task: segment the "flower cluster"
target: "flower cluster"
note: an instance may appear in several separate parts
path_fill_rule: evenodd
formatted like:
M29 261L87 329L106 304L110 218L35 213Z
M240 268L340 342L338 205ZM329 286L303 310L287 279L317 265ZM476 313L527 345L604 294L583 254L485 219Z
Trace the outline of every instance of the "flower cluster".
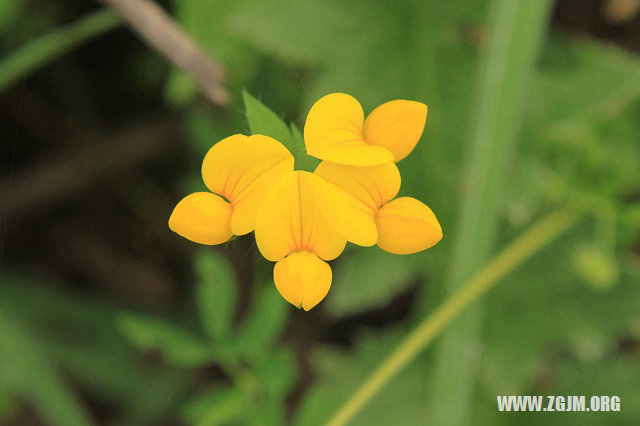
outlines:
M233 135L215 144L205 156L202 167L203 180L210 192L192 193L178 203L169 220L169 226L176 233L196 243L211 245L224 243L234 235L244 235L254 231L258 248L265 258L276 263L274 269L274 283L284 299L299 308L311 309L325 297L331 285L332 273L327 261L337 258L343 251L347 242L362 246L378 246L389 253L409 254L430 248L442 238L442 229L431 209L417 199L409 197L396 197L400 189L401 177L395 163L406 157L414 148L422 135L427 115L427 106L418 102L403 100L390 101L378 107L365 118L361 105L355 98L343 93L335 93L323 97L315 103L308 114L304 128L304 141L308 155L322 160L313 173L294 169L294 158L287 148L274 139L263 135Z

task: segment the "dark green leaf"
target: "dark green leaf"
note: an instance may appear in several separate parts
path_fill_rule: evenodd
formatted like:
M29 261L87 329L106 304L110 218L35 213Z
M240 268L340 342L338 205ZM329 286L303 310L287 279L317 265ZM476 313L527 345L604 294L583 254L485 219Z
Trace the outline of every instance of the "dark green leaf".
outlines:
M203 365L210 361L212 357L205 343L189 331L173 323L161 319L144 316L137 314L121 314L117 320L118 326L127 339L136 347L141 350L158 350L167 361L179 367L191 367Z
M50 424L60 426L87 426L93 423L90 419L86 410L66 386L62 377L41 346L20 323L4 312L0 310L0 384L22 398L32 403L39 415Z
M258 290L252 307L237 333L232 344L236 352L255 364L265 360L269 355L269 349L273 347L284 328L289 317L289 305L278 293L273 283L269 283Z
M354 251L343 257L340 263L336 266L331 291L327 297L326 307L331 313L337 316L353 314L388 303L392 298L412 285L418 277L423 268L419 261L422 255L410 256L398 256L385 252L377 247L364 250Z
M197 300L201 321L208 336L215 340L219 340L228 335L233 318L237 294L237 285L233 271L229 262L224 256L210 249L202 249L197 252L194 262L197 275Z

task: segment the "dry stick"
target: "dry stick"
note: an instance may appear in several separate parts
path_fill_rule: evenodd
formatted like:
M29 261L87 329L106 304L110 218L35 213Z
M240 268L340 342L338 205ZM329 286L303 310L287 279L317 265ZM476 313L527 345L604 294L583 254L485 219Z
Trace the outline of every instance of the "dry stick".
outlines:
M223 68L211 60L188 34L184 32L174 20L161 8L151 0L99 0L118 11L128 24L150 44L170 59L179 67L193 77L202 87L206 96L216 105L223 106L227 104L229 96L222 84L225 74Z
M6 205L6 214L24 213L37 210L57 200L86 189L93 184L111 176L115 176L133 168L143 162L167 152L179 137L178 128L173 124L165 121L139 125L116 134L101 137L79 150L13 177L11 184L8 177L0 181L0 194L12 194Z

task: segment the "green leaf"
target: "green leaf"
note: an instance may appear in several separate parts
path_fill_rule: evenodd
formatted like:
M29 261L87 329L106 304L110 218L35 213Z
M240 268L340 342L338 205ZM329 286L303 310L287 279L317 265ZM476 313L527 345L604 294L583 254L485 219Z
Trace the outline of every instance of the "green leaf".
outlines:
M291 122L290 125L290 130L293 143L295 160L296 162L296 169L313 172L321 161L318 159L307 155L306 148L303 135L295 123Z
M118 326L126 338L137 348L141 350L158 350L168 362L179 367L195 367L203 365L211 361L212 356L206 344L191 332L170 322L161 319L134 314L121 314L117 319Z
M181 411L181 415L185 423L190 424L217 424L213 421L227 421L235 419L240 416L245 398L241 391L233 387L227 385L219 386L212 386L193 397L184 404Z
M349 351L339 348L323 347L312 352L312 363L316 379L306 392L294 417L294 424L308 426L326 424L330 417L351 393L389 352L406 332L406 327L372 333L364 333L356 338L353 349ZM424 419L427 413L423 399L426 387L430 381L419 364L414 363L401 373L382 389L365 409L350 420L349 425L380 425L395 424L413 426L424 425Z
M281 118L262 103L247 92L243 90L243 99L245 108L245 112L248 122L250 130L252 134L260 134L268 136L277 140L289 149L293 153L297 152L288 127Z
M205 426L225 424L233 424L244 419L246 414L247 404L246 397L242 391L232 387L224 387L226 388L214 389L203 394L197 399L192 401L185 414L186 417L195 419L194 424L198 426Z
M39 415L49 424L60 426L87 426L93 424L84 408L66 386L62 377L56 369L44 348L30 335L29 331L7 313L0 311L0 385L9 388L15 394L32 403Z
M201 321L204 329L208 336L215 340L219 340L228 335L231 325L235 308L237 293L237 285L234 273L228 260L222 255L210 249L204 249L197 252L194 262L198 281L197 286L197 300Z
M387 303L394 297L416 282L419 277L423 267L419 261L423 255L411 256L398 256L385 252L377 247L369 249L351 252L336 266L333 281L332 289L327 298L326 305L328 311L337 316L349 315L358 313Z
M293 351L285 347L281 347L270 355L264 363L258 366L256 374L258 378L265 388L269 398L284 399L295 383L297 379L297 362Z
M552 2L548 0L532 2L524 0L497 0L493 4L485 48L477 69L477 97L474 101L475 110L469 121L468 162L465 169L469 171L464 178L464 196L459 204L459 223L450 262L451 274L445 284L445 295L452 295L490 257L499 227L498 215L505 168L518 138L519 125L522 113L522 100L532 75L542 40L545 34ZM434 364L434 380L429 421L436 424L462 425L470 420L471 397L473 393L475 360L469 357L477 343L481 328L481 303L477 303L457 317L439 341L438 352Z
M1 275L0 280L0 310L9 309L25 325L20 330L26 338L38 345L39 352L47 357L49 363L55 365L65 372L65 380L74 384L74 388L89 390L92 396L117 407L121 418L126 418L129 424L156 424L167 415L175 401L180 398L190 379L184 372L161 365L145 362L123 337L113 320L120 308L104 297L97 298L70 292L50 281L38 284L24 277ZM0 377L5 377L0 371Z
M289 306L278 293L272 282L258 290L251 309L238 331L232 343L235 351L255 365L265 360L269 355L268 349L274 346L278 338L281 334L288 320L290 311Z
M593 288L575 276L567 261L575 247L583 243L578 235L587 231L584 226L580 231L551 245L514 274L487 296L487 305L492 307L485 314L486 327L482 337L484 358L481 380L489 393L498 394L525 394L541 382L541 377L549 371L557 371L554 366L555 358L546 356L551 353L568 354L584 362L594 362L602 359L615 349L621 336L639 336L638 330L633 331L633 322L637 317L637 302L640 298L640 288L637 284L637 278L626 272L621 273L618 284L608 289Z
M15 397L3 389L0 389L0 423L5 424L9 424L9 421L19 412L20 406L19 401L17 401Z

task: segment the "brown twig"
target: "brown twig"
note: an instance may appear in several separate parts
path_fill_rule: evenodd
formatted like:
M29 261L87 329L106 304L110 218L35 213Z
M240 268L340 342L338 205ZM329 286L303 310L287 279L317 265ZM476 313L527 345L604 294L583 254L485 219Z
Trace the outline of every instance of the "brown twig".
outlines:
M99 138L79 150L68 155L40 166L34 170L25 171L13 177L0 180L0 195L7 197L5 209L7 215L36 210L52 202L83 190L108 177L115 176L165 152L179 137L175 124L164 122L154 122L127 129L117 134Z
M165 11L152 1L148 0L98 0L116 9L127 23L149 43L195 79L201 86L206 96L216 105L223 106L228 102L228 95L222 83L225 77L224 69L209 58L189 35L182 30L179 26Z

